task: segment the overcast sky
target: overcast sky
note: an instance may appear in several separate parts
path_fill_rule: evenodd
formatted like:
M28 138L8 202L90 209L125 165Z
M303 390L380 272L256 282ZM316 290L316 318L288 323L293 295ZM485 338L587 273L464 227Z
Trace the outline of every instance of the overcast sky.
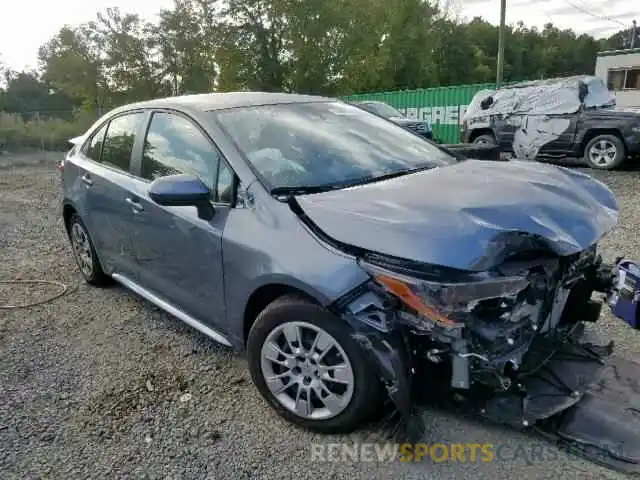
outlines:
M640 5L637 0L507 0L506 19L507 24L514 24L521 20L528 26L536 26L540 28L550 22L561 28L571 28L579 33L589 33L597 38L606 37L624 28L630 28L634 19L640 23ZM481 16L491 23L499 24L500 15L500 0L456 0L462 15L469 19L475 16Z
M37 66L37 49L66 24L78 24L94 19L97 11L113 6L119 7L124 11L136 13L153 20L160 9L170 7L173 0L137 0L130 2L123 0L0 0L0 61L15 69ZM607 36L626 26L631 26L631 22L635 17L640 23L640 5L637 0L507 0L507 22L512 24L522 20L528 25L541 27L551 21L561 28L571 28L581 33L586 32L598 37ZM499 0L454 0L461 16L469 19L475 16L480 16L493 23L499 23Z

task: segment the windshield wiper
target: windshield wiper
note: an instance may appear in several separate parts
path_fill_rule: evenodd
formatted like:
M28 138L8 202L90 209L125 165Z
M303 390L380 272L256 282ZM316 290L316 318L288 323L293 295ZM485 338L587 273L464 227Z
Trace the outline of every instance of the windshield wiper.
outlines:
M410 174L429 169L434 168L434 164L429 164L414 168L396 171L376 176L372 176L364 177L355 181L350 182L342 185L343 188L349 186L354 186L386 180Z
M346 188L359 185L381 181L433 168L433 164L431 163L414 168L396 171L380 175L363 177L346 181L324 184L310 185L288 186L275 187L270 190L271 195L280 196L284 195L289 196L301 195L319 193Z
M271 194L276 196L287 195L291 196L326 192L338 188L336 184L327 184L323 185L310 185L288 186L275 187L270 190Z

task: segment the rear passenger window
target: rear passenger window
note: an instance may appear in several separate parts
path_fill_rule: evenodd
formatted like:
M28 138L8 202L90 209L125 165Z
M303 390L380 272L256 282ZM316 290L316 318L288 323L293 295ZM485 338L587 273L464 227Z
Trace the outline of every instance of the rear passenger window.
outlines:
M110 122L107 130L100 160L103 164L111 166L125 171L129 170L132 152L136 136L140 131L145 115L142 111L137 113L128 114L117 117Z
M89 141L85 144L82 151L85 156L97 162L100 161L100 155L105 133L107 126L105 123L97 132L93 134Z
M174 174L187 173L198 176L213 192L219 159L218 154L211 142L194 123L183 117L173 114L161 112L155 112L152 117L144 144L141 172L141 177L150 180Z

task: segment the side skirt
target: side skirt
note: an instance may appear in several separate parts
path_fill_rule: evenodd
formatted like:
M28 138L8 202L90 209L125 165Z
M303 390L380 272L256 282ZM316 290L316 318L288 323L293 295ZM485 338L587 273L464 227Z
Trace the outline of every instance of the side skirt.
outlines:
M196 319L149 291L139 285L121 274L113 273L112 278L125 287L149 301L166 312L178 318L184 322L207 336L213 340L227 347L232 347L230 341L224 336L203 323Z

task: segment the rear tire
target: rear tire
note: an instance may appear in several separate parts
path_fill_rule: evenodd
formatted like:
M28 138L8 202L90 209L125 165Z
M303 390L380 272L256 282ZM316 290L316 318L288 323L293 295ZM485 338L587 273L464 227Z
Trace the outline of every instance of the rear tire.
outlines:
M110 283L111 278L105 274L99 260L93 243L86 227L78 215L74 212L69 221L68 232L76 262L83 277L88 284L95 286L103 286Z
M281 417L296 425L322 433L350 433L378 413L383 399L381 387L359 344L352 338L350 326L322 308L298 296L286 295L274 301L261 312L250 330L247 345L247 354L251 377L261 395Z
M590 140L585 147L584 158L585 162L592 168L603 170L613 170L619 167L626 159L626 150L623 142L618 136L606 134L607 135L599 135Z

